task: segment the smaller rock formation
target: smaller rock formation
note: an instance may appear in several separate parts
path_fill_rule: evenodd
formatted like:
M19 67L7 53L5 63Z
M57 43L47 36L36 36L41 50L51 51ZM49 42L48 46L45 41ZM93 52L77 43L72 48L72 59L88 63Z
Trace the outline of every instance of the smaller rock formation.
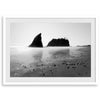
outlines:
M49 42L47 46L70 46L69 41L70 40L63 38L59 38L61 39L53 39Z
M29 46L30 47L43 47L41 35L41 33L37 35Z

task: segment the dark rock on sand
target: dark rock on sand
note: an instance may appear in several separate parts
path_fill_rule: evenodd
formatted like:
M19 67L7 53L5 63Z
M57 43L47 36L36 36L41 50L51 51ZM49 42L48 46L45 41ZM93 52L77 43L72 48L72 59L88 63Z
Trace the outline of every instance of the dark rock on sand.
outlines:
M47 46L70 46L69 40L64 38L59 38L61 39L53 39L49 42Z
M70 67L67 67L68 70Z
M37 35L29 46L30 47L43 47L41 35L41 33Z

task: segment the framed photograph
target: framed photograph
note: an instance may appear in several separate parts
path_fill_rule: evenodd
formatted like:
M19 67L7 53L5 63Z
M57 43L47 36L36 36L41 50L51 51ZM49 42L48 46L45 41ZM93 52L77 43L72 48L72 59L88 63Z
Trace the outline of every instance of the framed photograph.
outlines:
M94 18L18 18L4 17L3 20L3 84L6 85L78 85L83 84L81 85L95 84L96 82L96 66L95 61L96 57L95 52L96 47L95 49L96 42L95 38L96 30L96 19Z

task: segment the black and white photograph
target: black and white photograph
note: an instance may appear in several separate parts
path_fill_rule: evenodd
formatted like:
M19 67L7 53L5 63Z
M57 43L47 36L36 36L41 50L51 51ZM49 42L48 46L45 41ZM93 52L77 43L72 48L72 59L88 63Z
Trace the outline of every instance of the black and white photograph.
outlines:
M1 28L0 41L1 39L0 47L1 59L0 57L1 70L0 83L1 81L0 90L0 100L100 100L100 1L98 0L0 0L0 16L1 20L0 21Z
M37 18L37 19L32 18L28 19L8 18L7 20L6 18L7 24L6 28L9 32L9 41L8 45L9 49L9 74L10 78L26 78L24 77L31 78L40 78L58 78L56 77L65 78L91 78L92 74L91 70L91 66L92 66L91 62L93 62L91 52L92 45L91 44L92 31L91 31L93 27L92 26L91 19L86 19L84 22L84 19L80 19L83 21L79 21L79 19L67 19L67 22L66 19L41 19Z

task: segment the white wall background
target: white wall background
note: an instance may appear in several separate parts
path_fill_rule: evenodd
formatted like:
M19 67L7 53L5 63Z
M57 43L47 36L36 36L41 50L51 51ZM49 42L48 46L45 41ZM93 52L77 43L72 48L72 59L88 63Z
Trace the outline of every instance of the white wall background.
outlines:
M100 5L99 0L0 0L0 17L5 16L12 16L20 17L18 16L33 17L96 17L97 19L96 29L97 28L96 34L97 40L96 39L97 44L96 51L97 51L96 64L98 74L96 75L98 76L100 75L99 72L100 63L99 58L100 53L98 52L100 49L99 42L100 44L99 35L100 37L99 33L100 25L99 26L100 20ZM1 27L1 19L0 21L0 100L100 100L100 77L97 77L98 83L98 85L96 86L2 86L2 51L1 53L2 47L1 43L2 39L1 34L2 34Z

